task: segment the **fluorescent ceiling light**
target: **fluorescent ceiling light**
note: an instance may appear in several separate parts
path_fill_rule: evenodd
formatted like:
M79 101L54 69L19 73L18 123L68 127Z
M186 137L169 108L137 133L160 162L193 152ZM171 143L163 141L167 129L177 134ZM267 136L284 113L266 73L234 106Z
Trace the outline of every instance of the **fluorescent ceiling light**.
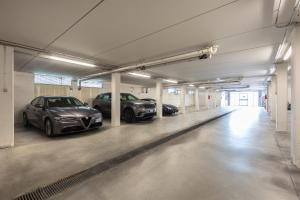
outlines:
M149 75L132 72L127 73L130 75L131 75L144 78L151 78L151 76Z
M292 53L292 48L291 45L284 56L283 60L288 60L290 57Z
M52 56L44 55L46 56L41 56L43 57L54 60L68 63L79 65L90 67L96 67L96 65L94 64L80 61L66 58L56 56Z
M269 77L268 76L267 81L271 81L271 77Z
M283 46L281 43L280 46L278 48L277 53L275 59L278 60L280 58L283 47Z
M177 84L178 82L179 81L168 79L164 79L163 81L171 83L173 83Z
M198 87L201 89L207 89L203 86Z
M194 87L196 85L190 84L189 85L190 87Z
M270 74L273 74L275 72L275 68L271 68L270 70Z
M291 65L289 65L287 69L288 69L289 72L291 69Z

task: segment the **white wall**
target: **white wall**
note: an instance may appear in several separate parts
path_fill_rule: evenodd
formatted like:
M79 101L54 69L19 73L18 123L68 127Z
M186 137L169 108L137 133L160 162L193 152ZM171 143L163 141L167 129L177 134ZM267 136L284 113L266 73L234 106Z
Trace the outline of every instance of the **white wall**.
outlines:
M24 108L34 97L34 78L33 74L28 73L16 72L14 74L14 94L15 98L14 99L14 114L15 124L18 123L22 123L22 113L24 109Z
M14 51L12 47L9 47L0 45L0 148L10 147L14 145L14 105L13 101L14 97L14 89L13 85L14 77Z

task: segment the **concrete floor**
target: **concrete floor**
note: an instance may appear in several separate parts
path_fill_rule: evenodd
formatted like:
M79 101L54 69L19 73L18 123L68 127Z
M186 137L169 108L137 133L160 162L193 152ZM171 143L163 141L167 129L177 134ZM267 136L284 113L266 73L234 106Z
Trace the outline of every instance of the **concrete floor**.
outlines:
M114 199L131 200L149 199L180 200L184 199L229 200L298 200L286 161L277 144L274 124L270 120L268 114L262 109L243 109L210 123L136 157L114 168L94 177L59 194L51 199L87 199L91 200L95 199L110 200Z
M206 110L198 112L190 112L185 115L181 115L132 124L126 124L119 127L111 128L109 127L83 133L51 138L46 137L38 130L33 128L27 130L20 128L18 133L17 146L13 148L4 149L0 150L0 199L11 199L19 195L71 175L80 171L134 149L165 137L183 129L228 112L233 108L215 108L217 109Z

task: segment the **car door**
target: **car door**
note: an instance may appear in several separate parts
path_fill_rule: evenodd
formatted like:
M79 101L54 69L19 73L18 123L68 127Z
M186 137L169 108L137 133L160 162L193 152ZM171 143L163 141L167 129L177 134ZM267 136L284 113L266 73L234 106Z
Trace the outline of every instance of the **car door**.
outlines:
M102 97L101 101L103 109L106 114L111 114L111 94L109 93L105 94L102 96Z
M35 124L35 105L39 102L40 98L41 97L38 97L33 100L31 102L26 108L27 119L28 119L30 123Z
M43 123L43 117L45 110L45 98L43 97L41 97L37 103L35 105L34 119L35 123L38 127L42 127Z

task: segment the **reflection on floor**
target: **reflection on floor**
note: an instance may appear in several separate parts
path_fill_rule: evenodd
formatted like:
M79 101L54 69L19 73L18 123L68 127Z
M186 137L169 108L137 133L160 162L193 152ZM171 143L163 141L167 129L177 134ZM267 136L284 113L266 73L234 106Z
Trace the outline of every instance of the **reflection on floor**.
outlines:
M287 165L286 160L282 155L277 145L274 123L270 121L268 114L263 109L247 108L208 124L156 148L114 168L88 180L52 198L53 199L88 199L92 200L101 199L121 199L126 200L157 199L183 200L181 199L232 200L294 200L298 199Z

